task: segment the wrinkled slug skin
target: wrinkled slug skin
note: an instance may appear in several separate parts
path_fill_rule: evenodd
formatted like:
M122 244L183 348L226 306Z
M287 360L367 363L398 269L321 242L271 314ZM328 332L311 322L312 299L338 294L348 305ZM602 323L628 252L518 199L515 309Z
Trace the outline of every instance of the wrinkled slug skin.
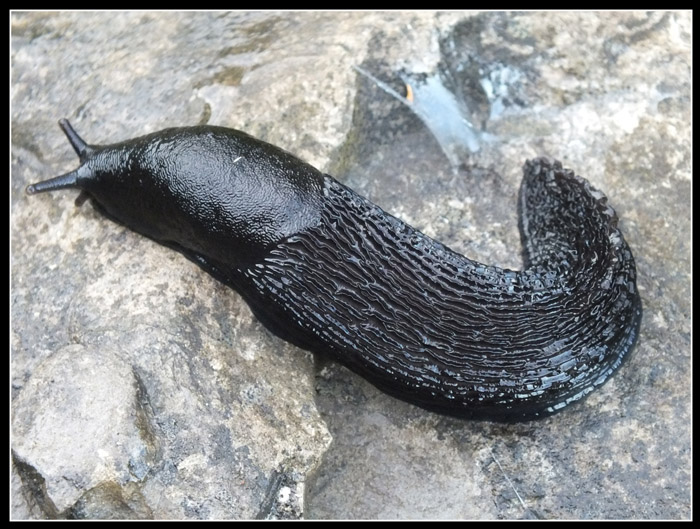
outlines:
M64 119L59 123L82 161L78 170L27 187L29 194L65 188L79 188L102 214L180 252L244 296L258 318L274 333L300 346L331 357L360 374L387 393L430 410L466 418L509 421L534 419L552 414L586 395L613 375L636 343L642 311L633 256L617 226L618 218L603 194L556 162L540 159L525 162L518 209L525 260L524 271L514 271L481 264L462 256L387 213L342 184L282 150L236 130L207 126L170 129L109 146L88 146Z

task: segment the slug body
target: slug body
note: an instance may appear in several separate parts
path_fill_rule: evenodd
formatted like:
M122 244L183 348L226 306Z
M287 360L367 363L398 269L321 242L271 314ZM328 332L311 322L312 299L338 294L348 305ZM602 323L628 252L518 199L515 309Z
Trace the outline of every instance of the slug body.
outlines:
M218 279L242 294L259 319L272 331L295 344L332 357L392 395L431 410L467 418L498 420L527 420L549 415L580 399L609 378L632 349L638 334L642 311L633 256L617 226L617 217L603 194L557 163L542 159L526 162L519 200L520 225L525 257L524 271L513 271L480 264L456 253L390 215L340 183L280 149L236 130L206 126L170 129L110 146L88 146L63 119L61 126L82 161L76 171L27 187L28 194L64 188L79 188L90 197L96 208L112 219L184 254Z

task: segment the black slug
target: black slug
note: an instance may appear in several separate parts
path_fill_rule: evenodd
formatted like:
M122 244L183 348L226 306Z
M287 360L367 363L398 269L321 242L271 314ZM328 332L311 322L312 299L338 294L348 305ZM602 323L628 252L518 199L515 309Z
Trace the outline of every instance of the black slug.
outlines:
M633 256L617 226L618 218L603 194L556 162L540 159L526 162L519 197L519 215L525 265L523 272L504 269L473 262L397 219L343 185L283 150L236 130L210 126L174 128L109 146L86 145L65 119L59 123L81 160L78 170L26 187L29 194L76 187L107 217L184 254L216 278L239 292L270 331L297 345L334 358L391 395L431 410L466 418L497 420L527 420L549 415L582 398L606 381L621 364L637 340L642 311Z

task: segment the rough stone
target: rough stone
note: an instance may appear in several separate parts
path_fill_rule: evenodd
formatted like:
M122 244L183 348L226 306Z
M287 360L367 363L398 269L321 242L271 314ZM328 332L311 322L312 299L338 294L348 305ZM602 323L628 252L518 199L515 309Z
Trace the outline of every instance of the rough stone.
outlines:
M374 13L271 12L195 13L13 13L11 17L11 245L12 517L16 519L69 518L229 519L233 518L684 519L690 518L690 12L439 13L423 11ZM276 339L259 324L239 297L180 256L110 222L87 206L75 208L71 191L27 198L25 185L74 168L78 160L54 123L65 116L92 143L113 142L172 126L208 123L240 128L299 155L429 235L481 262L513 268L521 266L515 202L524 159L544 155L559 159L606 193L635 255L645 313L637 350L614 378L582 403L539 422L505 425L444 418L390 398L346 370Z

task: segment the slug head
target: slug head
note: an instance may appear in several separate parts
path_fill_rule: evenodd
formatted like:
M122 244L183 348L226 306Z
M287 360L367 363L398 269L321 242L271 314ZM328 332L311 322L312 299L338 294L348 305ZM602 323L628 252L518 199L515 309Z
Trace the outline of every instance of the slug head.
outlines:
M82 191L78 204L86 194L97 209L111 219L166 245L179 249L191 257L204 257L213 262L241 265L251 264L263 256L268 248L284 239L318 223L323 195L324 176L318 171L285 151L238 131L219 127L204 126L170 129L113 145L103 146L89 145L79 137L67 120L63 119L58 122L82 162L78 169L45 181L29 185L26 190L29 195L74 187Z

